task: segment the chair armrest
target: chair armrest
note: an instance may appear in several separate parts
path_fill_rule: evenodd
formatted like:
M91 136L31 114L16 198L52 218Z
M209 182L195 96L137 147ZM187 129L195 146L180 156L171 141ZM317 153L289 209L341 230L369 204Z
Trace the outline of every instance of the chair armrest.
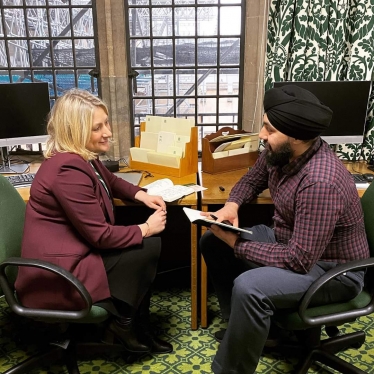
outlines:
M68 321L72 321L81 319L88 315L92 306L92 300L90 295L82 283L72 274L66 270L54 264L42 260L11 257L0 264L0 286L4 293L6 299L12 311L21 316L37 319L48 319ZM29 308L22 306L15 296L14 287L10 285L5 270L9 266L16 266L33 267L46 270L62 277L80 294L85 305L83 309L78 311L56 310Z
M374 310L374 301L373 294L369 304L362 308L336 313L319 316L312 316L308 315L307 310L313 297L320 288L329 281L344 273L351 271L361 270L374 267L374 258L369 258L358 260L339 265L334 268L329 270L323 275L315 281L311 285L303 297L299 306L298 312L301 319L306 323L312 326L331 323L336 323L345 321L350 318L352 319L372 313Z

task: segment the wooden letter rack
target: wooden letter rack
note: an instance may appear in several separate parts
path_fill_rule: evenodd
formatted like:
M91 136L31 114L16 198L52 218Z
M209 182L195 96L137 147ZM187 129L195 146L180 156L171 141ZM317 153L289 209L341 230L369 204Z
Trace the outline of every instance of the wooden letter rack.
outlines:
M235 130L229 127L224 127L215 133L209 134L202 139L202 171L213 174L245 168L253 165L256 161L258 157L258 150L251 152L219 158L213 158L212 154L219 145L228 141L226 140L215 142L209 142L213 139L223 135L244 134L252 135L242 130Z

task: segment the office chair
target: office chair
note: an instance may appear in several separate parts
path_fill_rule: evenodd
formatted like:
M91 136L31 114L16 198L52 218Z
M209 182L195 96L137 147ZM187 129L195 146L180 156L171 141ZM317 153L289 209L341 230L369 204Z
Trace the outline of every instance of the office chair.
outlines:
M43 348L38 354L30 357L4 373L5 374L13 374L28 373L33 369L61 359L65 362L69 374L79 374L76 355L119 351L124 353L125 361L129 363L135 361L136 357L124 351L124 347L118 344L109 345L101 342L99 338L94 341L81 341L81 331L77 328L83 324L93 324L98 327L109 318L107 311L100 307L93 305L89 293L80 281L68 271L48 262L34 259L20 259L25 209L25 203L17 191L4 177L0 175L0 287L11 310L19 316L37 321L43 325L54 326L61 326L61 333L42 344ZM78 291L85 303L85 309L78 311L45 310L24 307L16 297L14 287L18 266L28 266L41 268L59 275L72 285Z
M335 353L350 348L359 348L365 341L365 331L360 331L340 335L338 326L347 323L352 323L359 317L374 313L374 299L373 295L374 281L374 182L367 189L361 199L361 203L364 211L365 228L369 244L371 258L349 262L330 270L312 284L301 301L298 310L292 310L278 311L274 314L273 323L284 331L293 332L294 341L280 340L275 348L268 349L278 351L285 355L296 356L301 358L294 371L299 374L305 374L313 363L317 361L344 374L365 374L367 367L362 366L362 370L338 357ZM312 307L308 307L315 293L326 283L333 278L346 272L360 269L368 269L365 278L365 289L357 296L348 302ZM328 339L321 339L321 333L324 326Z

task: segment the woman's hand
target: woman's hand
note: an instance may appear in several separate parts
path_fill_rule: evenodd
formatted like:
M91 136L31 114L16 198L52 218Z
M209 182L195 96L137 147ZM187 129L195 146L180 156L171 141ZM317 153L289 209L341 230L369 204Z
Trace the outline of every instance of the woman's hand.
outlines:
M238 227L239 223L238 216L238 212L239 206L235 203L231 202L227 202L224 207L212 214L216 217L217 217L216 222L221 222L226 220L230 222L233 226ZM214 219L210 212L201 212L201 214L209 219Z
M162 198L161 196L156 196L148 195L145 191L141 190L135 194L135 199L143 203L150 208L155 209L155 210L160 208L166 211L166 204Z
M167 214L165 210L159 208L147 219L146 223L139 225L140 228L144 237L148 237L159 233L165 229L166 221Z

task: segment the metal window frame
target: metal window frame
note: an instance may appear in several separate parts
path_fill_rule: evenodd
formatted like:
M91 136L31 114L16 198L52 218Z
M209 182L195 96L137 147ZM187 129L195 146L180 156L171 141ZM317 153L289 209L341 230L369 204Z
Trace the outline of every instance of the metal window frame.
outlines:
M169 111L165 116L183 117L176 113L177 111L178 101L186 97L183 95L176 95L176 71L182 69L193 70L195 75L195 89L199 84L198 71L203 69L206 70L212 69L217 70L217 78L223 69L230 69L234 68L239 70L239 81L238 94L234 95L219 95L219 79L216 81L216 95L204 95L203 98L216 98L216 111L212 114L216 116L216 124L210 123L203 124L198 123L198 101L201 97L196 88L194 94L187 97L194 99L195 105L194 119L202 135L203 127L215 127L216 131L221 128L227 126L240 129L242 128L243 92L244 62L246 7L246 2L243 0L239 3L232 4L226 3L222 3L218 0L216 4L197 3L197 1L193 4L172 4L164 5L160 4L154 5L151 0L147 4L141 5L137 4L133 5L125 0L125 21L127 33L126 37L128 54L129 88L130 86L130 113L133 142L135 134L139 131L139 124L135 123L134 103L139 97L133 95L133 83L130 79L135 79L133 71L140 72L150 71L151 76L164 70L172 70L173 78L173 96L159 96L155 95L154 79L152 79L152 95L141 97L152 100L152 114L156 113L156 107L155 103L157 99L173 99L173 113ZM168 37L152 36L152 8L171 8L172 24L174 25L174 8L195 7L195 36L176 36L174 26L171 33ZM240 5L242 10L241 15L241 26L240 35L235 35L225 36L220 34L220 7L236 6ZM197 32L198 15L197 8L214 7L218 9L217 20L217 35L207 35L201 36ZM149 36L130 36L130 20L129 15L131 9L141 9L143 8L149 9L149 15L150 31ZM153 49L153 40L172 39L173 61L172 66L165 66L161 68L155 68L153 61L154 52ZM202 39L212 38L217 39L217 65L197 66L198 46L198 39ZM221 55L219 52L221 38L239 38L240 42L240 56L238 65L221 65ZM176 46L175 40L189 38L195 40L195 60L193 65L185 66L177 66L175 58ZM132 66L131 55L131 44L132 40L140 40L142 39L150 41L150 66L142 68L137 66ZM219 98L238 98L238 113L229 115L237 115L237 119L236 123L218 123L219 109Z
M28 76L32 82L39 81L34 75L43 73L51 76L53 82L49 82L51 88L53 88L54 95L49 96L52 102L65 91L57 87L57 75L64 71L73 71L75 87L78 87L79 72L86 69L91 76L91 84L90 88L93 93L97 89L99 95L101 90L100 80L95 76L95 72L100 71L96 15L96 0L92 0L86 4L72 4L71 0L67 4L55 5L51 5L47 0L45 5L27 5L25 0L23 0L21 5L4 5L4 1L0 0L0 14L4 35L0 37L0 41L4 41L7 61L7 67L0 67L0 74L7 72L8 76L9 82L14 83L13 72L24 72L26 76L22 78L21 82ZM28 20L28 9L45 9L49 36L37 37L30 36L27 18ZM24 17L26 36L8 36L5 17L5 11L9 9L22 9ZM27 45L29 62L29 67L15 67L11 66L9 43L12 40L25 40ZM90 64L83 66L78 65L77 60L77 51L75 45L75 40L83 40L81 39L93 40L94 48L95 64ZM56 36L52 36L51 18L50 9L65 9L69 10L70 22L64 29L65 33ZM60 40L64 40L71 41L72 66L56 66L55 61L55 47ZM75 36L74 31L74 25L89 8L91 10L93 26L93 36ZM48 40L49 44L42 53L37 60L43 59L49 53L51 62L50 66L35 66L33 59L31 48L31 40ZM77 13L73 19L73 9L82 9ZM63 35L70 30L70 36L63 36Z

